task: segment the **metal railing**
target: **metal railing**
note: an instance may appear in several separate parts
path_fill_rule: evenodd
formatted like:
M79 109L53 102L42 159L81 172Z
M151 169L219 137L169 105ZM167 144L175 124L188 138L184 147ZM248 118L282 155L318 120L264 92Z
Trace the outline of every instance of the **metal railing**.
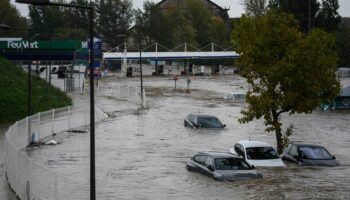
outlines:
M55 109L48 111L39 113L18 121L10 127L6 133L5 143L6 147L5 165L7 181L19 199L25 200L27 199L44 200L89 199L89 183L79 183L72 179L46 167L46 166L38 164L31 158L27 154L26 149L31 142L38 143L43 139L54 134L58 134L70 129L79 127L84 128L88 125L90 114L88 111L83 111L75 110L70 107ZM108 117L100 110L96 108L95 118L97 123Z

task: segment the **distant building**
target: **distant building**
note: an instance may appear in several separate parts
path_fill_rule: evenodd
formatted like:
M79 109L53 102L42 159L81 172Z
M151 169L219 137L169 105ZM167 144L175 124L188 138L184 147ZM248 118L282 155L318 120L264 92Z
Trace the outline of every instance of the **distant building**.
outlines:
M228 11L230 9L226 8L223 8L213 2L209 0L198 0L200 1L207 7L212 16L216 16L220 17L226 22L228 22L229 18ZM186 6L186 0L163 0L157 4L162 10L166 10L176 8L186 9L185 4Z

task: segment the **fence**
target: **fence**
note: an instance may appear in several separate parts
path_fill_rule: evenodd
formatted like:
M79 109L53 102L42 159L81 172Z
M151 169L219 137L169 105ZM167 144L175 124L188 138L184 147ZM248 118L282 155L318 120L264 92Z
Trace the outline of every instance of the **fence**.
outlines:
M77 111L68 107L43 112L33 115L17 122L10 127L6 133L6 141L5 139L6 151L5 166L7 179L10 186L15 192L19 199L26 200L42 200L89 199L89 187L88 183L79 183L67 177L57 173L44 166L37 164L34 160L27 156L26 148L31 141L37 141L53 134L67 130L88 125L90 118L90 113L85 111ZM96 108L95 121L98 122L107 117L102 111Z
M113 98L124 101L126 101L137 104L141 105L143 109L144 108L146 107L146 97L144 89L143 92L143 98L141 98L140 90L140 86L134 84L124 83L109 83L99 82L98 86L96 89L96 94L100 96L103 96Z

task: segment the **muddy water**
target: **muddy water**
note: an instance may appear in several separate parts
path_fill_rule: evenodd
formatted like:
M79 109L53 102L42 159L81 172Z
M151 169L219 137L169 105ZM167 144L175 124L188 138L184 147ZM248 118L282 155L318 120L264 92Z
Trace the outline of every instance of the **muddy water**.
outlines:
M348 199L350 195L350 133L350 114L342 112L328 112L316 111L310 115L304 115L282 116L285 124L293 123L296 128L292 139L322 144L332 152L343 165L339 167L330 168L289 166L284 169L256 169L263 174L264 179L253 181L243 181L231 183L220 182L193 172L188 172L185 168L185 161L198 151L213 150L220 150L227 151L236 141L247 139L265 141L275 145L275 135L265 133L262 121L254 121L248 124L240 124L236 121L240 116L240 112L244 104L222 101L222 94L232 88L243 89L247 86L242 84L240 79L223 78L225 79L194 80L194 90L190 94L179 91L175 93L172 89L173 81L162 79L145 79L145 85L148 91L153 91L161 85L164 89L148 98L149 109L137 112L126 112L109 119L96 126L96 155L97 199L186 199L191 200L208 199ZM56 146L41 147L30 152L30 155L42 164L81 183L88 183L89 173L89 135L82 133L74 133L63 139L62 143ZM221 131L206 130L195 130L183 127L183 119L190 112L201 112L215 115L228 126ZM107 112L111 112L113 108L109 104ZM178 88L183 87L179 81ZM124 110L130 109L127 105Z

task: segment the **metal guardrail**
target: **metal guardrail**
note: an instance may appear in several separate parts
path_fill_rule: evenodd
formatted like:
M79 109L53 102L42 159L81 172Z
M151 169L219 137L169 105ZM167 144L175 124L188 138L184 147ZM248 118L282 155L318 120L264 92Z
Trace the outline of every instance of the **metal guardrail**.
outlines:
M87 126L89 122L89 112L85 111L72 110L71 107L65 107L36 114L21 120L10 126L7 132L5 141L6 151L5 161L6 177L9 185L16 194L18 198L24 200L28 199L43 200L88 199L89 195L89 183L79 183L42 165L37 164L34 160L27 156L25 149L31 142L37 142L46 137L56 133L56 134L72 128ZM96 108L95 118L97 123L108 117L100 110Z

